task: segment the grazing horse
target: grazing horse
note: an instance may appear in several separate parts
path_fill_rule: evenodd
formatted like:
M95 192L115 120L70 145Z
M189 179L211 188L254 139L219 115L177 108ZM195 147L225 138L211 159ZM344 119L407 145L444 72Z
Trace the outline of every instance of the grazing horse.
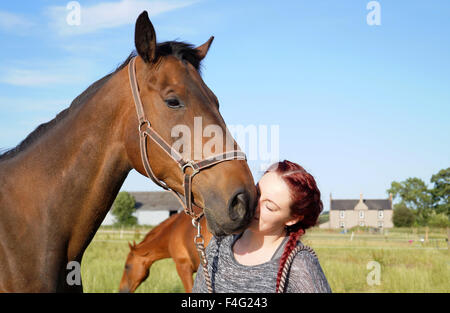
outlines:
M191 222L191 218L183 212L173 215L151 230L139 244L129 244L130 251L126 260L124 272L119 287L119 292L134 292L141 283L147 279L152 264L156 261L167 258L172 258L176 265L176 269L180 277L186 292L191 292L193 285L193 273L197 271L200 261L198 253L194 243L194 237L197 233ZM212 236L212 234L206 230L206 223L203 218L200 222L202 226L201 233L205 241L204 245L207 246Z
M41 125L17 146L0 156L0 292L82 292L82 283L71 284L68 275L74 275L74 264L81 264L83 254L105 217L129 172L133 169L146 176L141 153L140 129L135 104L135 89L131 89L128 63L133 64L143 109L152 127L169 146L175 147L181 134L172 131L180 125L194 135L194 118L201 117L203 127L212 126L221 130L220 139L224 142L231 142L234 147L215 145L210 149L202 152L207 155L196 156L193 149L183 146L183 158L196 160L239 148L228 130L219 110L217 98L204 82L199 73L200 64L209 49L213 37L204 44L196 48L189 44L175 41L156 43L156 34L145 10L137 19L135 27L135 45L137 54L132 53L115 71L94 83L71 103L70 107L61 112L51 121ZM235 233L246 227L252 218L256 194L252 176L246 160L229 160L210 167L193 177L191 193L193 200L204 212L209 230L217 235ZM146 158L156 178L165 183L171 190L184 195L183 173L177 163L153 140L147 140L144 145L148 153ZM203 146L209 144L209 137L201 136L195 140ZM194 142L193 135L188 142Z

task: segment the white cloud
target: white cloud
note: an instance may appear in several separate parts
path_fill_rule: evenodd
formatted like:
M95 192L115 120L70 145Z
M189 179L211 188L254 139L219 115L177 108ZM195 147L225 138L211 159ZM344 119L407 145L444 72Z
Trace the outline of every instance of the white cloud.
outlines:
M21 16L4 11L0 11L0 30L8 31L21 32L25 30L29 29L35 24L26 18Z
M117 2L104 2L89 6L85 5L81 5L80 16L80 25L69 25L67 22L67 16L71 11L64 6L55 6L46 8L51 20L50 25L61 35L70 35L90 33L103 29L113 28L125 25L134 24L138 15L146 9L150 17L152 17L162 13L189 6L200 0L181 0L169 1L139 0L122 0Z

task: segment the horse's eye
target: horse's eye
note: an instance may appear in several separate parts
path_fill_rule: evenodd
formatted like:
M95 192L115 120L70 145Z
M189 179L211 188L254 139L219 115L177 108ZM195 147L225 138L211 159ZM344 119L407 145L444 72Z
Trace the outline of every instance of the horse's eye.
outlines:
M170 98L165 100L166 103L169 108L178 108L183 106L183 104L176 98Z

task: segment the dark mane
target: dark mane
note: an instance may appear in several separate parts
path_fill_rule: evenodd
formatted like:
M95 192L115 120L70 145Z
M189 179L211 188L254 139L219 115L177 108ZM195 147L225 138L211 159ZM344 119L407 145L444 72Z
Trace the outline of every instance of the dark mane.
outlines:
M98 80L92 84L82 93L74 99L69 107L58 113L54 119L46 123L40 125L21 142L16 147L9 150L0 155L0 161L13 157L22 151L34 142L40 137L55 126L58 122L64 119L71 111L87 101L117 72L126 67L132 58L136 56L136 52L132 51L125 61L121 64L111 73ZM184 42L174 41L170 41L157 44L157 49L156 54L159 59L165 56L172 55L179 59L191 63L200 73L200 66L201 60L198 56L196 51L193 45Z
M180 60L188 62L193 65L196 70L200 72L201 60L198 55L197 51L194 46L188 43L177 41L170 41L157 44L157 48L156 53L157 57L163 57L169 55L174 56Z

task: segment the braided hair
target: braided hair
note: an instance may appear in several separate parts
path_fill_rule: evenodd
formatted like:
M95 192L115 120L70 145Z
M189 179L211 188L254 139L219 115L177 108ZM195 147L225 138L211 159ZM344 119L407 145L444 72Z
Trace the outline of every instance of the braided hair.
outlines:
M323 209L323 205L320 199L320 192L316 184L314 177L298 164L285 160L271 165L265 173L274 172L278 174L289 187L291 198L291 202L290 209L292 217L304 216L303 218L295 224L290 226L286 226L286 231L289 238L281 258L277 275L277 279L276 290L278 290L280 283L284 266L288 257L292 250L296 248L298 240L305 232L305 230L317 224L318 217Z

